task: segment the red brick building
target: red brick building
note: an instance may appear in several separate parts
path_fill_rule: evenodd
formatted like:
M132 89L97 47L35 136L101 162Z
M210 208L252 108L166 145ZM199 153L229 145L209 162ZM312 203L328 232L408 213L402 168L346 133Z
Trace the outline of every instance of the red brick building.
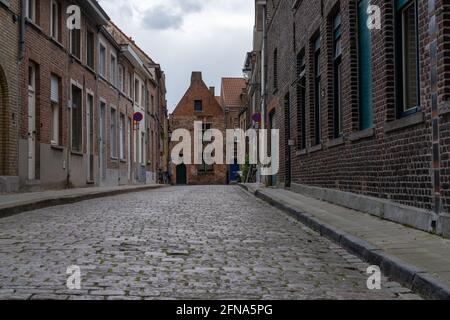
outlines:
M169 118L171 133L178 129L185 129L189 131L194 138L194 122L199 121L203 122L203 130L216 129L221 130L225 138L225 114L215 95L214 87L208 88L202 78L201 72L192 72L191 81L189 88ZM178 184L200 185L213 184L227 184L227 166L223 164L208 165L204 163L202 164L183 164L176 166L172 163L172 182ZM194 158L193 152L194 148L194 142L192 138L192 163ZM171 152L176 143L171 141L170 148Z
M19 177L20 185L23 190L143 183L156 183L163 145L155 132L147 123L155 108L160 114L162 124L165 120L165 90L163 73L155 63L150 67L142 58L143 52L135 44L129 46L115 38L110 29L112 23L97 1L73 1L59 0L41 1L29 0L20 2L27 5L22 9L18 1L2 1L0 13L10 17L1 20L1 32L12 29L11 38L2 38L2 55L5 47L9 49L8 65L21 67L5 77L8 82L13 82L15 75L19 75L16 86L21 91L17 94L21 97L16 103L9 104L9 108L18 107L18 115L14 118L9 109L5 111L9 118L18 120L9 122L10 128L18 127L18 137L12 140L14 130L2 135L9 139L10 147L1 157L1 175L15 175ZM80 14L80 27L69 29L66 23L70 17L78 13L77 7L73 7L70 14L65 13L71 4L78 6ZM133 115L137 110L145 116L138 128L133 122ZM20 23L10 26L16 19L23 20L23 43L18 40ZM14 90L10 89L12 94L10 99L14 97ZM20 43L25 44L21 52ZM7 148L2 141L1 148ZM5 110L2 102L1 113Z
M292 1L270 0L266 3L257 1L257 23L262 19L266 30L263 56L267 61L267 70L264 70L261 104L265 122L271 127L280 129L280 173L270 181L276 185L356 208L369 198L357 198L353 201L343 201L357 195L371 196L370 200L382 199L394 207L384 206L382 212L368 212L425 230L450 234L449 216L450 204L449 140L450 124L448 116L450 96L450 53L448 37L450 25L450 2L446 0L427 1L411 0L374 0L369 2L380 10L381 28L368 29L367 21L373 21L367 12L369 1L342 0L324 1Z
M24 60L20 57L23 53L23 46L20 46L20 38L21 22L19 18L20 14L20 0L0 0L0 29L1 33L0 42L0 192L8 192L15 191L19 188L18 167L18 148L17 143L20 106L19 105L19 89L21 85L19 82L22 74L20 63Z

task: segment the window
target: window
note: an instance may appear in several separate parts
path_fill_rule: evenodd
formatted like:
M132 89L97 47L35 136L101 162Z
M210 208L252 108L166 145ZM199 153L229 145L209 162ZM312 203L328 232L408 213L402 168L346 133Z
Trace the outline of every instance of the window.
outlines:
M415 112L420 108L419 65L418 40L418 9L416 0L396 0L396 43L397 73L396 77L397 83L397 96L398 118Z
M117 59L115 55L113 54L111 54L110 59L110 82L114 85L118 84L117 83L117 71L116 73L117 67Z
M115 108L111 107L110 131L110 135L111 135L110 140L111 146L110 144L111 157L113 158L117 158L117 112Z
M144 109L145 103L145 96L146 92L145 87L142 83L141 88L141 105L140 103L141 107L143 107Z
M106 77L106 48L104 45L100 43L99 56L99 74L104 77Z
M152 94L151 96L150 100L151 98L150 104L151 102L150 109L152 114L155 114L155 104L154 97Z
M131 73L129 74L128 89L128 96L131 98L133 95L133 74Z
M298 135L299 149L302 150L306 149L306 105L306 68L305 55L303 51L297 55L297 103L298 131Z
M51 115L52 113L51 122L51 145L60 145L61 130L60 125L61 114L59 89L60 85L60 80L56 75L51 75Z
M194 103L194 111L197 112L201 112L203 111L202 100L195 100Z
M72 29L74 30L70 30L70 53L74 56L79 59L81 58L81 45L80 40L81 42L80 34L81 36L81 30L77 29Z
M51 0L51 9L50 20L51 18L50 25L50 33L51 37L57 40L59 40L59 24L60 20L59 18L60 14L59 7L59 3L55 0Z
M124 69L122 65L119 65L118 68L118 70L119 90L122 92L126 91L124 89L125 80L124 75Z
M334 112L333 114L334 118L334 138L342 137L343 131L343 121L342 98L342 67L341 69L342 61L342 53L341 30L341 17L339 13L333 20L333 71L334 75L333 84L333 88L334 100L333 98Z
M205 173L206 172L212 172L213 170L213 165L207 165L204 156L204 152L202 152L202 164L198 166L198 171L201 172ZM203 123L202 126L202 133L204 137L206 132L212 128L212 124L208 123ZM204 150L206 146L207 146L209 142L208 141L204 141L203 144L203 149L201 150ZM206 137L205 140L208 140Z
M140 161L142 165L145 165L145 151L144 153L145 147L145 134L143 131L141 134L141 157Z
M92 31L88 31L87 33L86 40L87 60L87 64L91 69L95 69L94 62L94 56L95 38L94 34Z
M36 0L26 0L26 17L30 20L36 23L37 22L36 15L37 8L36 4Z
M123 160L125 159L125 121L125 117L122 113L120 116L120 130L119 128L120 134L120 159Z
M72 141L72 151L78 152L82 152L82 111L82 90L76 86L72 84L72 104L71 113L72 131L71 135Z
M275 49L273 56L273 78L274 84L273 82L274 90L275 91L279 90L278 89L278 49Z
M140 93L140 81L137 79L135 79L135 89L134 91L135 95L134 99L136 104L139 105Z
M370 4L370 0L362 0L359 2L358 13L358 50L359 78L359 102L360 124L360 129L363 130L368 129L373 127L372 87L372 49L371 30L367 28L367 11Z
M320 35L313 41L314 47L314 107L314 134L313 145L319 145L321 142L321 91L322 91L321 84L321 69L320 58L321 46Z

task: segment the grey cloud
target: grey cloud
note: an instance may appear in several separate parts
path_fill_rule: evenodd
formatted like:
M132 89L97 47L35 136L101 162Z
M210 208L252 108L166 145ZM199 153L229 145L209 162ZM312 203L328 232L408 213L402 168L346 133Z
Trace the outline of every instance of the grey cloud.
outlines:
M208 1L206 0L201 1L197 0L171 0L167 4L158 6L151 8L145 12L143 20L144 26L151 29L161 30L172 29L177 29L181 27L184 21L184 18L189 14L201 12Z
M166 8L162 6L158 6L150 9L146 12L143 20L144 26L149 28L158 30L173 29L177 29L182 26L183 21L183 17L178 14L170 13Z

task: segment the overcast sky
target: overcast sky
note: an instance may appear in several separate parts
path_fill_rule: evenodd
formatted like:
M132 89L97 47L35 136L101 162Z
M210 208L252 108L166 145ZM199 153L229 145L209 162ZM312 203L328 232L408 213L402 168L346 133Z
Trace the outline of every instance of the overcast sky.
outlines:
M216 86L216 95L220 94L220 78L228 76L242 76L242 69L246 52L251 50L254 18L254 0L99 0L99 2L113 20L121 29L135 40L137 44L149 54L155 62L160 63L167 76L167 96L169 112L172 111L188 87L192 71L202 71L204 80L208 86Z

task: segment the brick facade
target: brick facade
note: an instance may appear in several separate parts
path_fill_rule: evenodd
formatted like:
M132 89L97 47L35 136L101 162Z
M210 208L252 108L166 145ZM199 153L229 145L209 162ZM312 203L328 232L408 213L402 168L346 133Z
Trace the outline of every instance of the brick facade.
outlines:
M358 52L358 2L353 0L329 1L288 1L272 0L267 3L268 12L267 33L267 85L268 115L274 113L276 121L276 127L280 129L280 171L277 177L278 184L284 186L290 183L336 189L390 200L436 213L449 213L450 202L448 162L449 130L447 111L449 104L448 32L450 3L444 0L430 1L418 1L418 17L417 22L420 95L420 107L416 112L406 116L400 116L396 113L398 96L396 44L395 7L394 1L374 0L370 2L381 9L381 30L371 30L371 50L373 127L361 129L359 68L361 63ZM343 135L335 136L334 102L335 104L333 57L333 19L339 12L341 17L342 64L341 95ZM316 110L315 41L320 35L320 130L316 130ZM433 84L431 68L433 59L430 55L430 20L436 18L437 30L437 82ZM299 55L305 56L305 98L300 94L298 60ZM440 139L436 142L441 151L433 153L433 129L439 131ZM433 110L432 94L434 84L437 89L437 115ZM306 128L302 131L302 97L305 101ZM295 145L288 150L288 140L294 140ZM300 143L305 132L306 147ZM433 123L432 119L438 119L439 125Z
M207 87L203 80L200 72L193 72L190 86L172 114L169 117L171 133L178 129L186 129L191 133L192 141L192 163L194 158L194 137L194 121L201 121L206 124L210 124L212 129L219 129L225 138L225 116L224 111L215 96L213 90ZM186 165L186 179L180 179L177 175L177 167L172 164L172 183L179 183L183 180L190 185L223 184L227 184L227 165L214 164L210 171L203 171L199 169L200 165L192 164ZM195 101L202 101L202 111L197 111L194 110ZM170 145L170 151L177 143L172 141Z
M20 13L20 1L16 0L2 0L0 3L0 28L2 35L0 38L0 176L18 176L18 151L17 142L18 128L19 106L19 94L21 71L19 63L19 45L20 23L18 17ZM0 193L2 188L0 187Z
M2 20L1 32L8 30L11 38L2 38L1 54L8 48L10 56L0 61L9 61L8 66L20 66L20 70L13 70L4 76L9 83L20 76L15 88L21 88L16 94L13 87L6 87L0 72L2 98L20 96L18 103L9 103L10 108L19 105L17 122L11 121L9 126L18 126L19 137L12 141L13 131L0 135L0 149L6 149L6 143L11 143L11 148L1 155L0 170L19 176L23 189L79 187L90 185L116 185L157 182L157 168L161 162L162 145L151 143L159 132L144 124L136 132L132 119L138 101L146 123L150 115L149 111L150 95L156 96L157 88L164 87L165 78L161 76L151 85L152 72L163 73L158 66L149 66L133 59L143 52L134 43L134 48L125 50L122 42L117 41L108 29L112 24L106 14L96 1L91 3L62 0L36 1L34 9L25 18L24 41L25 47L23 60L18 65L19 31L18 22L14 23L14 18L21 20L21 9L18 1L11 1L8 9L1 3L0 14L10 15ZM73 4L81 6L81 27L78 41L72 41L71 32L66 26L66 9ZM161 122L165 121L165 98L165 90L157 99L155 108L162 111ZM138 98L134 94L134 81L139 76L144 86ZM0 120L14 117L13 110L5 110L2 103ZM31 162L28 158L31 149L34 156ZM122 73L125 77L119 77L119 67ZM140 153L146 153L141 162ZM6 161L12 164L8 169Z

